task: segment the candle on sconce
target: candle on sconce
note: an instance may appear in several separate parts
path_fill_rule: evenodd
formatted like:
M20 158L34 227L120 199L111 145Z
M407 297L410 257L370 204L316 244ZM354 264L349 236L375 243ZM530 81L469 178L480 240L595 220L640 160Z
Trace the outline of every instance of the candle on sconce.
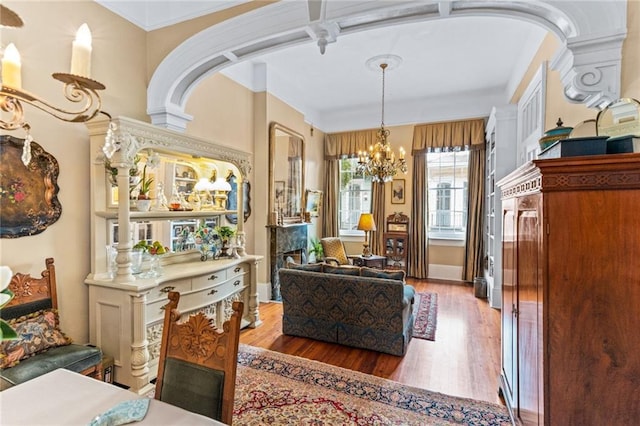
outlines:
M20 55L16 47L13 43L10 43L5 50L1 63L2 63L2 70L1 74L2 78L2 84L7 87L11 87L15 89L21 89L21 60Z
M87 24L83 23L76 32L76 37L72 44L71 68L70 72L71 74L85 77L90 77L91 66L92 36L89 28Z
M399 150L399 156L400 160L404 160L405 156L405 151L403 147L400 147Z

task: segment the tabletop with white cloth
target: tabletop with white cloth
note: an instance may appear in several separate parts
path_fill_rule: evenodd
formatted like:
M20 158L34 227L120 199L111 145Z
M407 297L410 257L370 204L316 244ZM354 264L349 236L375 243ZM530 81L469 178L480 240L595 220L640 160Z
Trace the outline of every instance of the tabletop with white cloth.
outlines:
M123 401L141 398L145 398L122 388L64 369L59 369L0 392L0 426L26 425L31 426L50 425L88 425L96 416L105 412ZM143 420L131 425L224 425L222 423L201 415L152 399L147 413Z

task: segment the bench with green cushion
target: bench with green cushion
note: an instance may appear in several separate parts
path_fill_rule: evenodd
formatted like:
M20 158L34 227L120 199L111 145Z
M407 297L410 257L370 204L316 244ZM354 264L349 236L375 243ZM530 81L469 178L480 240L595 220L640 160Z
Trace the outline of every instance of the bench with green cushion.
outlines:
M22 383L59 368L63 368L86 375L90 375L98 379L102 379L102 351L97 347L72 343L59 329L57 307L55 270L53 258L48 258L41 278L35 278L27 274L17 273L12 277L8 288L14 293L13 299L0 310L0 317L18 331L22 339L2 342L0 350L0 373L0 390Z
M59 368L64 368L75 372L82 373L88 370L93 370L97 364L101 364L102 356L102 352L98 347L72 344L71 345L56 347L40 353L32 357L21 360L20 363L13 367L1 370L0 386L0 390L22 383Z

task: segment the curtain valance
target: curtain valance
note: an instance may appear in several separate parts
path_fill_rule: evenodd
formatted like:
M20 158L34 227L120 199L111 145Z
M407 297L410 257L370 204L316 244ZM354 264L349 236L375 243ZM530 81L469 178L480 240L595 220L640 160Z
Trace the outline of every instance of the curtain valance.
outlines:
M336 160L346 156L346 157L357 155L358 151L367 151L370 145L376 144L378 129L371 129L369 130L352 131L329 134L325 135L325 160Z
M462 149L484 149L485 142L484 127L484 118L470 120L441 122L416 125L414 131L412 150L413 155L427 152L450 151L454 151Z

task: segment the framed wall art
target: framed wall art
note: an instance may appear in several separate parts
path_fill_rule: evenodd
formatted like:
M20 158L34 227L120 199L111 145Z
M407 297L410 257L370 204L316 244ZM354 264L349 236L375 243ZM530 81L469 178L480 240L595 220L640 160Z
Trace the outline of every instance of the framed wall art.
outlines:
M37 143L31 142L32 159L26 167L21 160L24 140L7 135L0 135L0 238L17 238L41 233L58 220L61 215L61 205L57 197L58 191L57 179L59 174L59 166L57 160Z
M305 211L309 213L311 217L318 217L320 211L322 200L322 191L316 190L307 190L305 196L306 196Z
M405 179L394 179L392 182L392 191L391 204L405 204Z

